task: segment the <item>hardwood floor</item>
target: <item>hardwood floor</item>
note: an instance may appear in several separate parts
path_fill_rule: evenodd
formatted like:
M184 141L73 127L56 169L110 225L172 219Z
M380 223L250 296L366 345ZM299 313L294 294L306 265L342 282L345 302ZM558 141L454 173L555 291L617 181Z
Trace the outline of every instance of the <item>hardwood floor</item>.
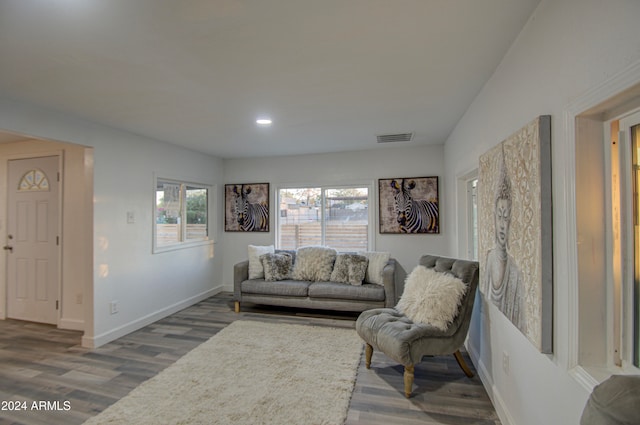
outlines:
M353 328L358 314L318 312L302 310L244 306L242 314L233 313L232 294L222 293L94 350L80 348L81 332L61 330L51 326L11 320L0 321L0 424L43 425L65 425L80 424L124 396L142 382L155 375L234 320L245 319ZM379 353L374 353L371 370L367 370L362 359L346 422L347 425L405 424L496 425L500 423L493 407L478 377L468 379L451 356L425 358L415 369L414 395L408 400L403 395L402 368Z

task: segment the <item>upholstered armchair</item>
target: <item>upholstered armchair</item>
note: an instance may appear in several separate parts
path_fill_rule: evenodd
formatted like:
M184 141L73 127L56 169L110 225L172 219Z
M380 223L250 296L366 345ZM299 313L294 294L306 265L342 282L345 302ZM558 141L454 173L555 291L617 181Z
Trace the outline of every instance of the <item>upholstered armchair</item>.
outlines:
M466 286L466 291L462 293L453 321L447 322L446 329L426 323L416 323L400 311L397 306L393 308L378 308L362 312L356 323L357 332L366 344L366 367L370 368L371 360L374 348L404 366L404 391L407 398L411 395L414 378L414 367L425 355L444 355L453 354L461 368L468 377L472 377L473 373L464 360L460 352L468 332L479 276L479 262L448 258L430 255L420 257L419 264L429 269L459 278Z

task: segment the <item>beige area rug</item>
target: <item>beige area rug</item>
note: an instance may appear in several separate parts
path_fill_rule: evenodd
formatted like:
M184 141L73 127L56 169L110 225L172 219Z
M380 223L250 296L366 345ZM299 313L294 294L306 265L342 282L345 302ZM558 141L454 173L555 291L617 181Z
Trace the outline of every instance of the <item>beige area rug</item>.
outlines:
M206 342L195 348L159 374L143 383L97 416L87 420L84 424L230 424L239 425L252 424L296 425L344 424L362 350L362 343L354 330L249 321L235 321Z

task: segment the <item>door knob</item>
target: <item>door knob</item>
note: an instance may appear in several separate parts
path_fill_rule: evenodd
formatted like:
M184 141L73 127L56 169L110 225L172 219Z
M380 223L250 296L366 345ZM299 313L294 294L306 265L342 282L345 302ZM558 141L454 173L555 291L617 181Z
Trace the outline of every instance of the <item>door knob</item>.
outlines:
M11 252L13 251L13 247L11 246L9 246L7 245L2 248L5 250L9 250Z

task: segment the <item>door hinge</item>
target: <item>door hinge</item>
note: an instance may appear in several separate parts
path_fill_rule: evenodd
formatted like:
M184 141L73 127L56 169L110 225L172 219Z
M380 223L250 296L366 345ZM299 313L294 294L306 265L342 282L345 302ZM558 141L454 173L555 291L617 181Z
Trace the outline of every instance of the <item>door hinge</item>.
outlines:
M56 236L56 245L59 246L59 236Z
M60 172L57 172L57 181L60 182Z
M56 300L56 310L59 310L59 300Z

